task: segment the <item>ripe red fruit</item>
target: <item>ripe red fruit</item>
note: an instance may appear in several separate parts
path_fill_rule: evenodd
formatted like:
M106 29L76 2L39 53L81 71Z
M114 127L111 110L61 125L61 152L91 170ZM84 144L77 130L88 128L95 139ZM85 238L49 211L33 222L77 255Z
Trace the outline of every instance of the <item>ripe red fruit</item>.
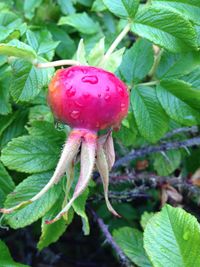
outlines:
M109 128L118 128L122 120L126 115L128 111L129 97L125 84L113 74L102 69L88 66L75 66L70 68L58 70L49 85L48 101L55 116L61 121L69 125L73 128L69 135L54 173L52 177L42 190L29 200L22 202L14 207L7 209L1 209L0 212L9 213L17 209L37 200L55 184L57 184L66 171L67 177L67 181L65 203L64 207L54 219L45 223L53 223L62 217L71 207L74 201L86 188L90 180L95 163L100 174L103 184L106 203L108 208L115 216L119 216L110 203L108 197L109 171L112 167L114 163L115 157L112 134L110 130L103 136L97 137L97 131ZM80 175L71 199L66 203L68 196L74 177L74 162L79 151L81 147L80 164L81 166Z
M74 66L66 69L62 69L57 71L49 86L48 100L53 112L58 119L74 128L82 128L94 131L105 129L109 127L116 127L120 125L121 121L127 114L129 102L129 97L126 86L124 83L113 74L102 69L89 66Z

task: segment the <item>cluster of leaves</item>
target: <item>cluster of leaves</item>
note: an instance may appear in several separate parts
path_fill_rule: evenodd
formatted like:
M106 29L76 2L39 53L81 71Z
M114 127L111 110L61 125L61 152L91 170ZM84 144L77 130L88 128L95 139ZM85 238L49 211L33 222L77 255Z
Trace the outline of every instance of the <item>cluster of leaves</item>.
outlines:
M0 166L0 206L11 207L35 195L49 180L58 160L61 149L69 130L67 126L55 127L53 117L46 103L46 96L48 84L54 73L54 68L39 69L36 64L57 59L77 58L82 64L99 65L105 52L113 41L128 24L130 32L119 45L119 49L113 52L101 66L106 69L115 72L131 89L131 102L129 115L123 122L121 130L115 136L116 145L125 146L127 150L145 144L158 142L167 132L182 126L198 125L200 121L200 51L200 2L196 0L154 0L143 3L138 0L67 0L34 0L17 1L19 0L0 1L0 147L2 151ZM129 221L128 226L114 231L114 237L129 258L139 266L200 266L200 261L197 249L200 243L200 232L199 225L193 217L180 209L173 209L169 205L147 222L148 216L142 216L142 224L144 231L144 252L142 233L132 228L135 210L130 204L118 206L125 211L125 220L122 219L122 225ZM88 220L85 210L85 204L89 194L89 189L75 202L67 218L64 218L52 225L45 225L45 220L53 217L61 207L64 199L65 177L61 182L44 195L41 199L18 211L3 217L3 222L15 229L27 226L41 219L41 235L38 245L40 250L57 240L64 232L73 219L75 213L82 217L84 234L89 234ZM150 158L151 166L159 175L170 175L180 164L186 155L185 151L177 150L161 154L155 154ZM4 244L0 242L0 247L5 250L5 256L0 256L0 263L10 256ZM91 183L92 192L99 190ZM193 166L186 168L185 172L190 172ZM192 257L186 257L190 251Z

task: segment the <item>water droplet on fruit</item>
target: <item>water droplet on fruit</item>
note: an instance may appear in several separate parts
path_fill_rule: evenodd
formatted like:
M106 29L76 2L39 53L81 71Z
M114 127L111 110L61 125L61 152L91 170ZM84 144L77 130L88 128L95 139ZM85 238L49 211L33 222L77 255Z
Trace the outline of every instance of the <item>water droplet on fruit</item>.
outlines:
M76 110L75 110L71 112L70 116L74 119L78 119L80 116L80 111Z
M70 78L74 75L74 71L73 70L69 70L66 74L67 79L68 78Z
M70 97L74 96L76 93L76 89L71 86L66 92L67 96Z
M109 94L105 94L104 99L107 101L111 100L109 99L111 98Z
M126 109L126 104L122 103L121 106L121 111L125 111Z
M85 106L81 103L77 101L74 102L76 106L81 107Z
M124 91L122 87L118 87L117 89L118 91L121 96L124 96Z
M86 74L89 72L85 69L82 69L82 71L85 75Z
M98 80L97 76L93 75L88 76L90 75L82 77L81 81L82 79L82 82L86 83L95 84L99 83L98 82Z
M108 85L106 88L106 91L109 91L110 89L110 87Z

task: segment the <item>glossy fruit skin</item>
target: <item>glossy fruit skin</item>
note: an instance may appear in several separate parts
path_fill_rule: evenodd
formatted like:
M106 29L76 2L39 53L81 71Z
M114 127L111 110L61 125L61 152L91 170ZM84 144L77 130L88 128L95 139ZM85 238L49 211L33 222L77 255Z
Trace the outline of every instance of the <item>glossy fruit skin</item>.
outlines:
M62 122L74 128L82 128L94 131L102 130L111 127L118 127L120 124L122 119L127 115L129 104L129 96L126 85L118 78L114 74L99 68L88 66L74 66L72 67L58 70L55 74L49 85L48 102L56 118Z

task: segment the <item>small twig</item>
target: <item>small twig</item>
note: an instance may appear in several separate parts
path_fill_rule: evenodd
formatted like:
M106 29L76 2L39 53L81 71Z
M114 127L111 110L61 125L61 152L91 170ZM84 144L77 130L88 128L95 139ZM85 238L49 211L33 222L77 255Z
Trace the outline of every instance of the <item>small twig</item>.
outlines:
M103 221L94 211L95 210L90 209L93 216L94 221L96 221L104 236L109 245L111 245L111 246L116 253L119 258L120 261L123 266L128 266L126 267L134 266L127 257L115 241L112 236L108 229L108 227Z
M148 146L136 150L132 150L129 154L117 160L114 165L113 168L117 168L126 165L132 160L136 159L136 158L145 156L152 153L164 151L172 150L180 148L191 147L196 145L200 145L200 137L196 137L182 141L176 141L160 144L162 145Z
M194 126L190 127L184 127L176 129L175 129L172 131L166 134L163 139L170 138L175 135L177 134L184 133L190 133L194 134L198 133L198 128L197 126Z
M122 40L130 30L131 24L127 24L122 31L117 37L111 45L104 56L99 65L101 66L106 61L116 48Z
M149 197L149 195L145 192L148 188L144 186L140 186L131 190L127 190L119 192L117 191L109 191L109 198L113 203L113 201L118 203L127 202L131 202L136 199L139 198L148 199ZM90 201L94 203L95 202L103 201L104 199L104 195L102 194L95 194L95 195L90 197L88 200L90 203ZM123 182L127 181L125 180L125 178ZM112 184L112 181L111 182Z
M137 85L142 86L153 86L159 84L159 81L149 81L151 82L140 83Z
M162 55L164 51L164 49L160 49L160 51L155 55L155 59L152 67L148 75L151 77L154 77L155 74L161 59Z
M46 68L59 66L68 65L80 65L80 62L79 62L75 60L60 60L56 61L43 63L37 63L34 65L38 68Z

